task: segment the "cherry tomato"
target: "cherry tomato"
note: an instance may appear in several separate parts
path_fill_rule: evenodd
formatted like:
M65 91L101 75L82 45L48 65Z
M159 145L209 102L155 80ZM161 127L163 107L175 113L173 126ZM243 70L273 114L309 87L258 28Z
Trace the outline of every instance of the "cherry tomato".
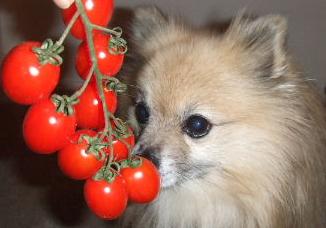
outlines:
M83 135L94 136L97 134L95 131L91 131L85 134L86 130L81 130L81 132L77 131L75 135L72 136L73 140L67 145L59 151L58 156L58 164L62 172L69 177L77 180L81 180L89 178L97 172L101 168L104 163L104 159L100 160L90 151L88 151L90 144L84 139L80 141L82 142L78 142L79 137L77 136Z
M112 0L82 0L87 15L89 19L92 23L97 25L106 27L112 17L114 5L114 1ZM85 33L84 26L81 19L79 17L73 26L71 32L72 35L78 39L85 39ZM76 12L77 8L75 4L73 4L67 9L63 10L62 14L63 16L64 23L67 25Z
M129 144L131 148L132 149L135 144L135 138L133 134L129 136L130 137L120 139L116 139L114 138L112 142L113 146L113 155L116 161L119 161L128 158L129 152L127 145L125 144L126 143ZM110 149L108 146L105 150L105 152L109 154L110 153ZM123 141L122 140L126 141L125 142L125 143Z
M55 104L49 99L46 99L30 107L30 108L25 116L23 124L23 135L26 143L29 148L33 151L37 153L44 154L49 154L61 149L69 142L69 136L75 133L76 123L76 119L75 115L68 116L62 113L57 112Z
M103 106L100 98L97 91L95 83L90 83L83 93L79 98L79 103L75 107L77 122L78 126L82 128L95 128L99 129L104 128L104 122ZM117 98L116 93L105 88L104 89L105 96L106 100L106 103L110 112L113 113L116 111L117 105Z
M124 54L113 54L109 52L109 48L110 36L102 33L96 33L93 37L96 54L98 61L99 69L102 74L109 76L113 76L117 74L121 68L123 63ZM92 64L90 59L88 46L86 40L80 44L80 45L77 51L76 58L76 69L81 78L86 79Z
M2 80L4 92L12 100L20 104L29 105L37 102L48 97L56 87L58 83L60 75L60 67L52 64L47 64L41 65L36 54L31 50L36 47L40 47L42 43L36 42L25 42L13 48L4 59L2 70Z
M129 167L121 169L121 174L124 178L127 184L128 188L128 195L130 200L137 203L147 203L153 201L158 195L160 188L160 177L159 173L154 164L145 158L141 158L142 162L141 165L135 168Z
M88 206L95 214L101 218L110 220L115 219L123 213L126 208L128 199L128 194L125 181L121 176L116 176L113 182L110 183L105 180L97 181L90 178L86 182L84 188L84 195L86 202Z

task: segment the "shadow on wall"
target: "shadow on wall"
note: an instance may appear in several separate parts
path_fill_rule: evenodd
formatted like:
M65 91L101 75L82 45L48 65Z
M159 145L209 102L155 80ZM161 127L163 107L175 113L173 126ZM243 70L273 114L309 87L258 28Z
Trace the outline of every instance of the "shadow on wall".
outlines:
M4 47L4 45L11 45L15 46L17 44L9 43L12 38L14 40L18 38L22 41L21 42L29 40L36 41L40 41L44 40L48 37L51 30L55 25L57 10L54 4L51 0L30 0L26 1L16 0L0 0L0 15L2 19L0 29L0 63L6 54L5 51L13 47ZM7 37L6 30L10 32L15 37Z
M49 32L54 22L55 8L53 3L49 0L31 0L27 1L15 0L1 0L0 5L0 13L5 13L9 15L9 19L13 21L12 25L15 25L11 28L13 31L13 33L18 35L28 40L32 39L39 39L45 37ZM3 37L6 34L1 33Z
M23 141L22 134L22 129L23 117L28 107L20 106L6 101L1 103L0 122L1 129L0 132L0 192L4 193L1 197L0 202L1 206L0 211L1 216L0 227L20 227L24 226L33 227L108 227L110 223L99 220L89 212L83 198L83 182L70 180L62 175L57 166L56 155L51 155L47 156L35 154L29 151ZM51 31L52 27L57 26L55 22L58 16L57 10L51 0L31 0L27 1L17 0L0 0L0 14L5 13L11 21L13 33L25 40L42 40L46 38ZM110 27L116 26L127 27L132 15L131 10L116 8ZM74 53L68 49L64 57L68 60L64 65L69 65L64 67L67 69L73 65L73 58ZM0 30L0 45L2 40L5 35ZM1 53L2 48L0 47L0 63L5 53ZM4 96L1 88L0 97ZM73 91L65 91L68 95ZM76 40L69 40L75 43ZM58 93L62 94L62 90Z

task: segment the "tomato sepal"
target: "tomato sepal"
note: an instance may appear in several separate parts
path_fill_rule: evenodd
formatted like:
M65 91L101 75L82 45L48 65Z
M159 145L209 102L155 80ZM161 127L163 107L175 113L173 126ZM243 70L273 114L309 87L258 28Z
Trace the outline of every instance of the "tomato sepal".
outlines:
M129 167L132 168L137 168L141 166L143 162L143 159L139 156L131 156L133 157L120 161L120 166L122 169L125 168Z
M33 52L38 56L39 61L41 65L44 65L49 63L57 66L61 65L63 63L63 59L60 55L64 50L64 46L60 44L56 43L58 42L54 43L51 39L47 39L40 45L42 46L33 48Z
M73 98L66 95L60 96L62 95L54 94L51 97L52 102L55 104L57 112L65 114L65 115L70 116L74 114L75 112L74 108L73 106L79 102L78 98Z
M121 94L127 91L127 85L123 83L121 83L118 79L108 76L104 76L106 77L102 80L106 81L105 83L105 87L109 90L111 90L117 93L117 94Z
M97 136L93 137L85 134L86 135L81 135L78 140L78 142L86 141L88 145L88 147L86 151L84 151L88 154L93 154L96 158L98 160L104 160L106 156L106 154L104 151L104 149L107 145L107 143L102 142L102 140Z
M93 176L93 180L98 181L106 180L109 184L110 183L114 182L115 179L119 174L121 168L119 163L117 162L109 162L109 164L105 166L104 166Z

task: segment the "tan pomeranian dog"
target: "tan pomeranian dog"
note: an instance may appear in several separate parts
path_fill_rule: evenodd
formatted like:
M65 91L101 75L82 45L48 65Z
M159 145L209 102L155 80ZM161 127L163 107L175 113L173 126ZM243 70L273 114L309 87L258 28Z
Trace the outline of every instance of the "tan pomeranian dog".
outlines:
M325 227L326 210L325 206L326 186L325 172L326 162L326 126L325 109L321 99L297 69L286 49L287 22L282 16L267 16L255 19L245 19L240 16L235 19L225 33L215 34L188 27L164 16L156 8L141 8L136 11L133 32L138 63L131 67L132 78L136 79L137 89L135 104L130 111L131 119L139 133L139 140L133 153L142 155L152 160L158 166L162 179L162 188L159 198L149 205L130 205L120 227L151 228L317 228Z

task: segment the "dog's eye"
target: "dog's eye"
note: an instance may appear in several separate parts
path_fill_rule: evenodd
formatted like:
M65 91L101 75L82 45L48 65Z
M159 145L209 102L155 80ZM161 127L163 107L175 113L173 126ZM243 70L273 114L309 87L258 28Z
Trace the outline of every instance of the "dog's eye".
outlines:
M198 115L192 115L184 122L183 131L188 135L193 138L199 138L204 136L208 134L211 128L211 124L207 119L202 116Z
M138 103L137 103L135 107L135 113L137 121L141 124L146 124L148 121L149 117L150 113L149 115L149 110L147 106L142 102Z

